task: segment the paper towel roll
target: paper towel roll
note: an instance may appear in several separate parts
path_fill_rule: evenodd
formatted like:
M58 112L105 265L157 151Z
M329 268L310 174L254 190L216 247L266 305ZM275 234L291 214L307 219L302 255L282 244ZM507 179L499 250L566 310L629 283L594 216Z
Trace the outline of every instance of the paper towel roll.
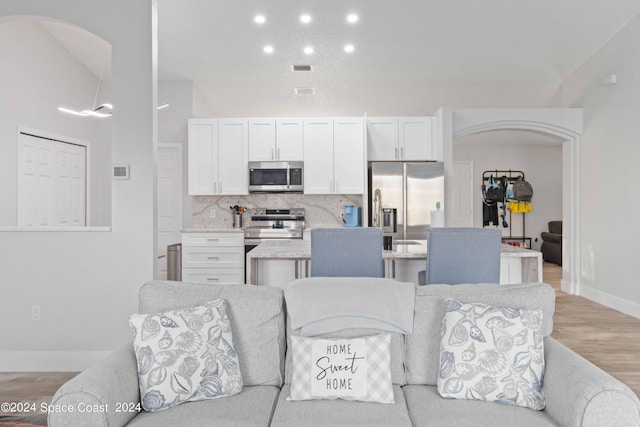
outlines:
M435 211L431 211L431 219L430 226L433 227L444 227L445 225L445 218L444 211L442 210L439 210Z

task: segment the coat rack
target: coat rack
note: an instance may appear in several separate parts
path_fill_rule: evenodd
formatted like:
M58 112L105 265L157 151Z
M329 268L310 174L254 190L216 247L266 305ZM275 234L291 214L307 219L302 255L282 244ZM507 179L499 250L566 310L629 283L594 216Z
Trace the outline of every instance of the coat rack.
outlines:
M503 196L502 200L492 202L488 201L483 198L483 227L487 226L485 219L484 211L485 207L491 207L495 205L502 204L503 216L503 222L504 224L506 213L506 204L509 200L506 196L506 186L503 186L503 182L506 178L506 184L512 184L520 178L525 179L525 172L518 170L499 170L485 170L482 175L482 182L483 186L487 186L492 178L503 187ZM509 228L509 237L503 237L507 240L520 241L528 247L526 248L531 248L531 238L526 237L526 229L525 212L522 213L522 236L513 237L512 232L512 212L509 210L509 226L504 228ZM499 217L498 219L496 226L500 226Z

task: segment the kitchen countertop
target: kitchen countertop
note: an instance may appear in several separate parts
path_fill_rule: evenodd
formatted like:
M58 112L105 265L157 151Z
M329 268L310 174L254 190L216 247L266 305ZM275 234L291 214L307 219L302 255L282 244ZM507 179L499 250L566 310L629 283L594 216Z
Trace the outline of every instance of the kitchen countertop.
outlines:
M181 230L182 233L206 233L211 232L209 233L216 232L239 232L244 233L244 228L222 227L217 227L205 228L199 227L201 228L186 228Z
M247 254L248 257L262 259L310 259L311 253L311 244L310 240L282 240L266 241L260 244ZM399 244L393 243L393 250L383 250L383 259L425 259L427 251L426 240L412 240L410 244ZM502 246L502 256L513 257L537 257L540 252L504 244Z

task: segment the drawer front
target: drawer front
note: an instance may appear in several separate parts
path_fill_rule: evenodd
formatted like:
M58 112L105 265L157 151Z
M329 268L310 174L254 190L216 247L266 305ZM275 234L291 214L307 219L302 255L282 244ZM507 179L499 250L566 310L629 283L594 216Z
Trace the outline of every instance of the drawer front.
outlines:
M183 267L223 268L238 268L243 269L244 265L244 247L183 247L182 256Z
M240 269L183 269L182 277L182 281L189 282L226 285L231 284L244 284L244 270Z
M182 242L183 246L225 246L244 247L244 232L230 232L228 233L182 233Z

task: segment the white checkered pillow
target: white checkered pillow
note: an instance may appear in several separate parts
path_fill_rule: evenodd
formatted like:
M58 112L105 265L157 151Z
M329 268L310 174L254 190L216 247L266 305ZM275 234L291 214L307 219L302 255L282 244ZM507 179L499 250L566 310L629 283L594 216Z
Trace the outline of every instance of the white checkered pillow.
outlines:
M543 336L541 332L543 311L514 308L496 307L490 305L477 303L465 303L452 299L446 299L445 304L446 313L443 320L439 374L437 384L438 391L442 397L454 399L466 399L490 401L540 410L544 409L545 403L542 387L545 365L544 359Z
M391 377L390 358L390 334L379 334L360 338L342 339L311 338L292 335L292 376L289 400L338 399L392 404L395 403Z

